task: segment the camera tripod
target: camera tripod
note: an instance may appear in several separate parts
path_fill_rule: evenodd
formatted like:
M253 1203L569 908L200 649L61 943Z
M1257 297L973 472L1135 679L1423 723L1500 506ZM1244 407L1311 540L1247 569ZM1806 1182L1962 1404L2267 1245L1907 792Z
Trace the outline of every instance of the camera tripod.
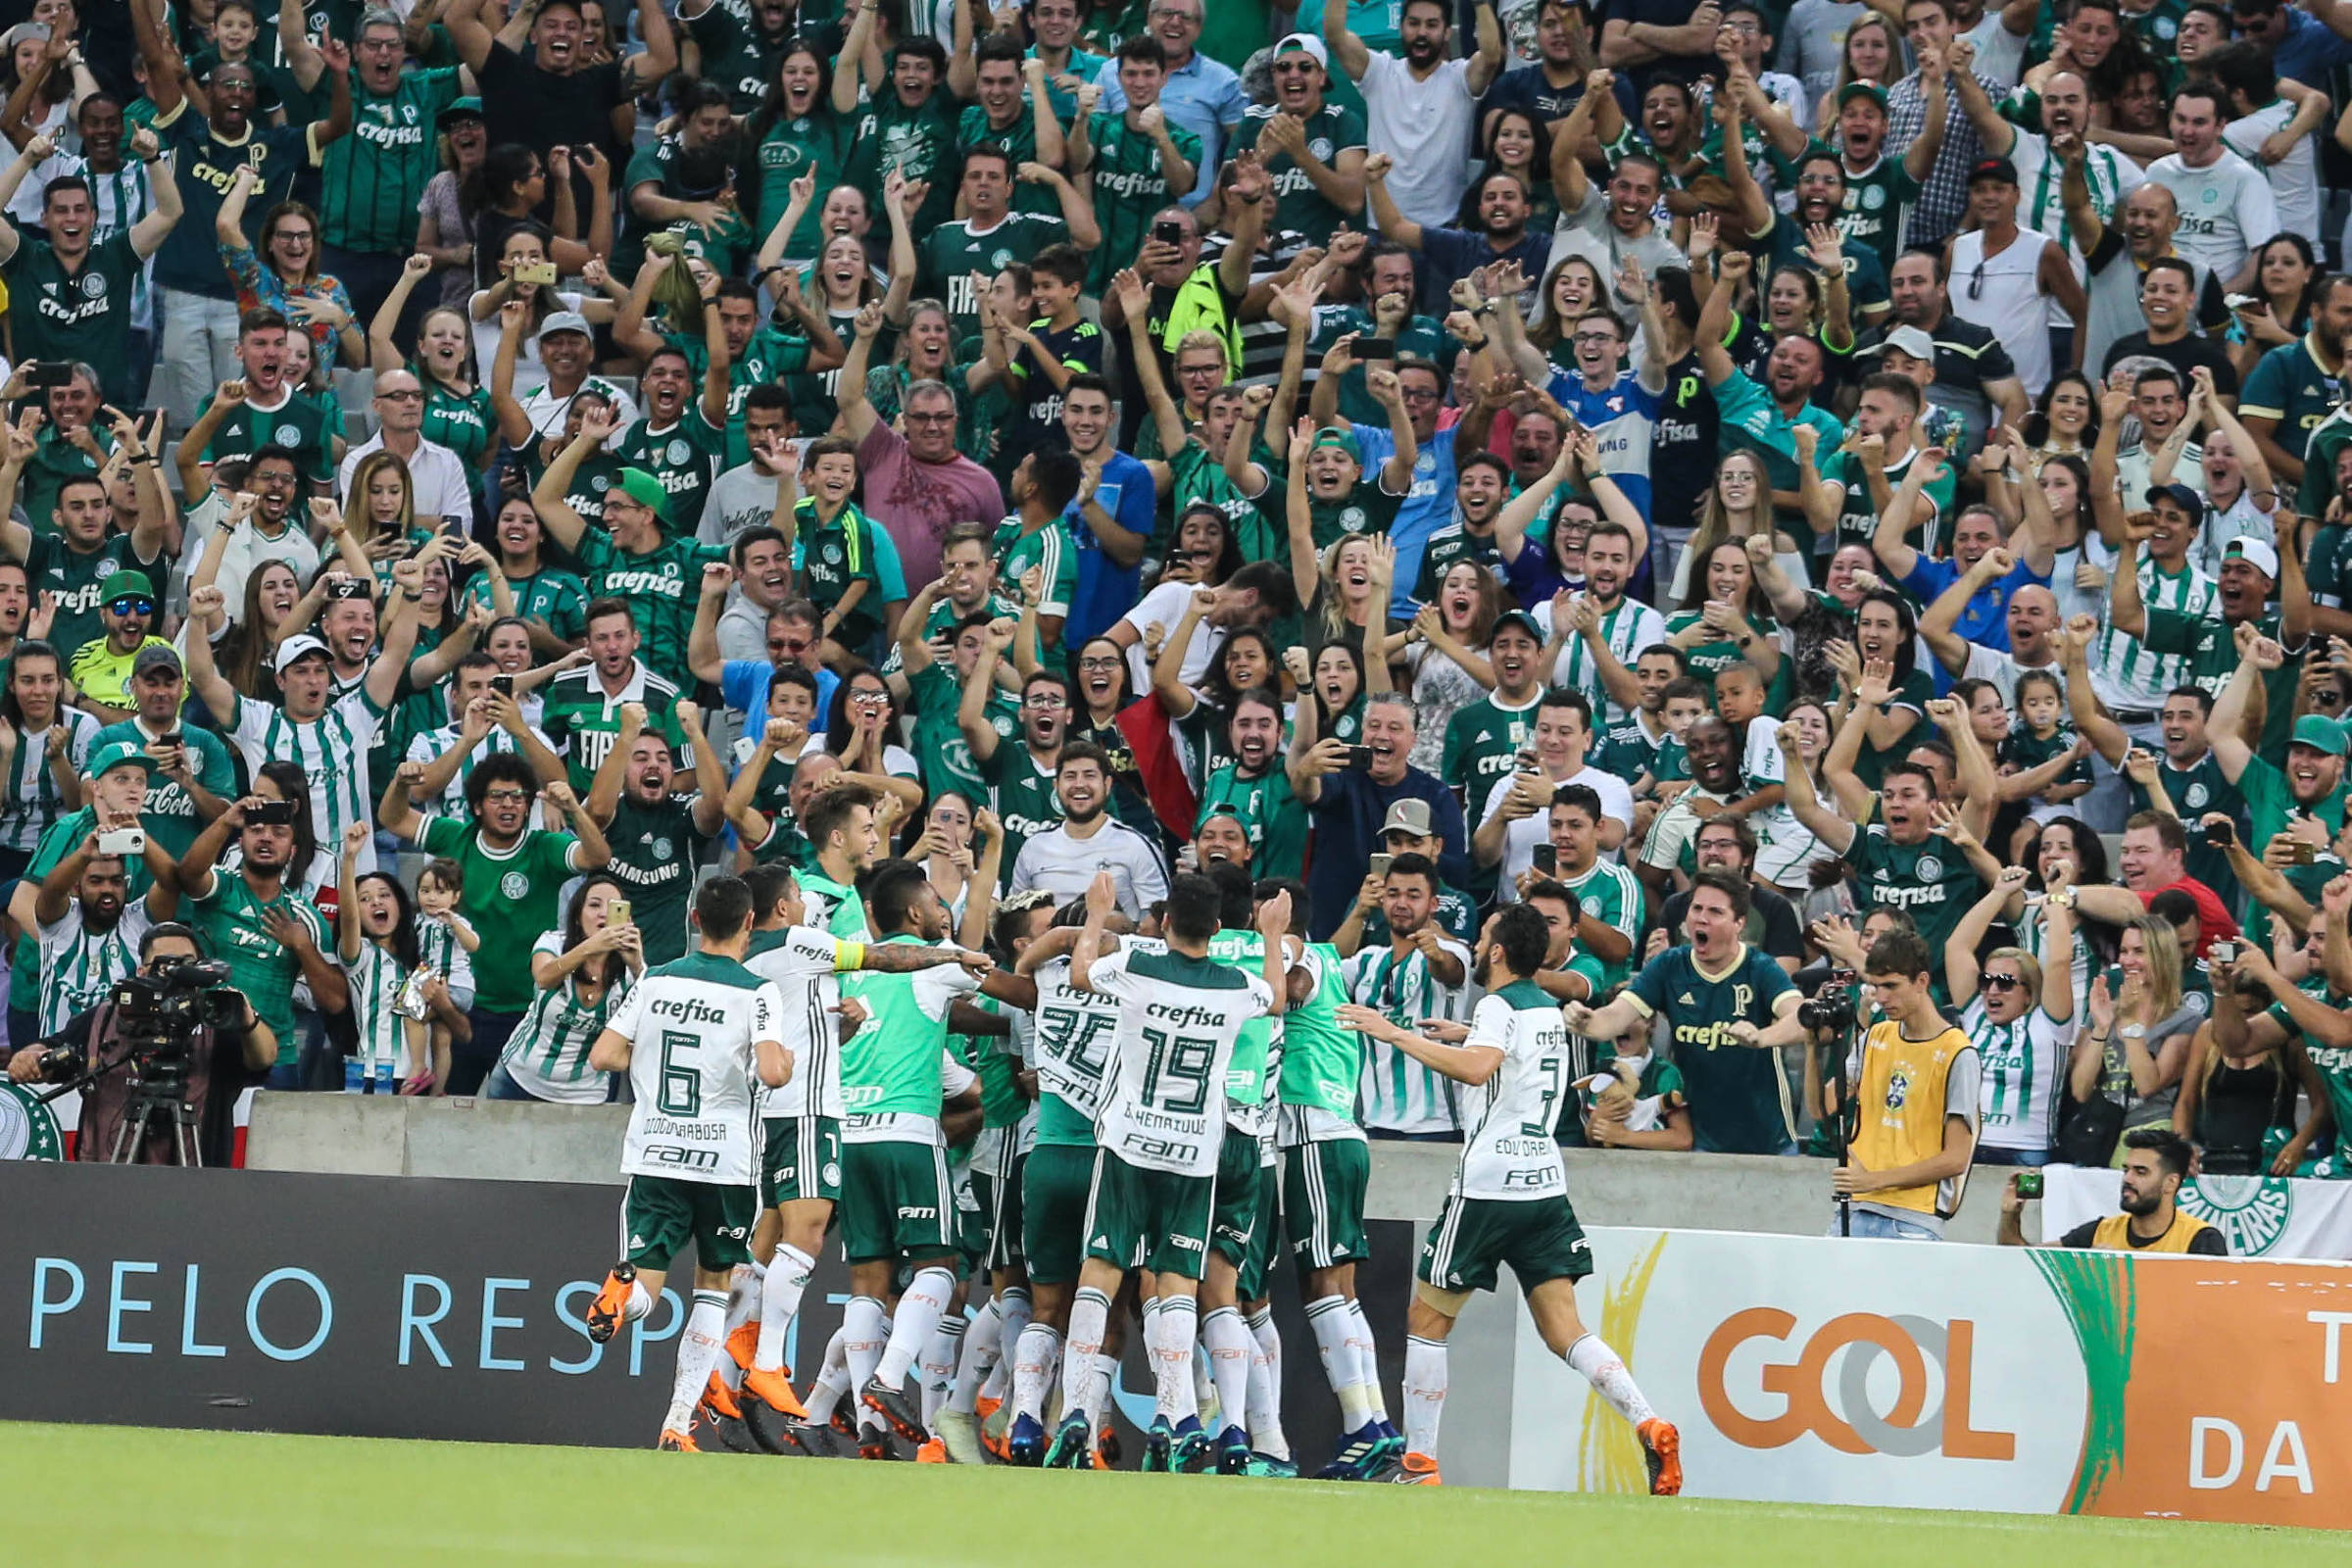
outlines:
M160 1117L170 1130L171 1164L199 1169L203 1163L196 1136L197 1107L184 1097L185 1069L169 1069L150 1080L137 1068L137 1046L124 1043L114 1054L38 1098L43 1104L94 1085L114 1071L128 1068L127 1099L107 1163L136 1164Z

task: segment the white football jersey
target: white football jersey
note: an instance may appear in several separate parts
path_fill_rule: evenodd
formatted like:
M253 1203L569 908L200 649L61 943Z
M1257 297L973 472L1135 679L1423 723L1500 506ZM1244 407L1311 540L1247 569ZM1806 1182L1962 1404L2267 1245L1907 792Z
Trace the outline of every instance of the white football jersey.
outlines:
M1038 1072L1040 1092L1051 1093L1090 1118L1099 1115L1119 1016L1118 1003L1109 998L1077 989L1070 984L1070 960L1065 956L1041 964L1032 975L1039 994L1033 1014L1015 1014L1016 1038L1025 1033L1023 1057Z
M749 1184L755 1179L760 1156L755 1042L782 1043L785 1006L778 989L731 958L699 953L650 971L628 992L606 1026L631 1042L630 1081L635 1100L624 1144L621 1172L723 1185Z
M1568 1093L1572 1069L1566 1025L1558 1004L1531 982L1519 981L1482 998L1473 1010L1467 1046L1501 1049L1505 1060L1483 1088L1485 1102L1466 1137L1461 1164L1451 1190L1453 1197L1487 1200L1517 1200L1565 1195L1564 1167L1553 1133L1562 1098Z
M863 960L863 947L805 926L756 932L744 965L756 975L775 985L784 1004L781 1041L792 1059L792 1075L783 1089L765 1092L760 1110L764 1117L793 1118L808 1115L839 1117L843 1114L840 1067L840 972L857 969Z
M1095 962L1086 975L1090 988L1118 1001L1118 1018L1112 1067L1098 1124L1099 1145L1133 1165L1193 1176L1213 1175L1221 1149L1226 1102L1224 1087L1235 1044L1244 1024L1270 1011L1275 998L1263 978L1234 967L1171 951L1152 953L1131 945Z

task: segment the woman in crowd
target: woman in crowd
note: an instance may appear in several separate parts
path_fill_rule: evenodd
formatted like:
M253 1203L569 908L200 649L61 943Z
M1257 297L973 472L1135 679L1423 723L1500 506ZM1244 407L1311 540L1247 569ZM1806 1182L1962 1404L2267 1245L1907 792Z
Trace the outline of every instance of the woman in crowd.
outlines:
M523 615L531 651L550 660L562 659L583 632L582 617L587 601L586 586L576 574L554 564L544 528L528 497L508 497L500 506L490 527L489 558L466 586L466 604L491 604L501 616ZM497 597L502 588L509 598L502 604Z
M491 439L495 415L488 389L482 385L471 358L473 339L464 310L444 305L428 310L418 326L416 355L404 358L394 340L413 290L423 281L431 266L422 255L410 257L369 326L370 365L377 375L404 368L417 377L424 391L424 420L419 434L448 448L472 468L485 469L497 453Z
M935 380L947 385L956 398L957 416L957 451L979 463L993 454L996 418L1007 404L1003 391L988 384L984 361L963 367L956 358L952 319L944 303L927 299L913 302L891 363L872 367L867 373L867 395L877 417L886 422L898 419L906 388L918 380Z
M1840 857L1818 839L1785 806L1761 814L1755 825L1760 841L1755 873L1794 901L1803 901L1814 888L1814 868L1825 865L1841 866ZM1795 700L1781 717L1781 729L1795 735L1797 755L1811 779L1818 799L1835 799L1822 770L1832 737L1831 715L1824 702L1808 697Z
M1416 737L1409 763L1435 775L1440 771L1447 723L1458 710L1487 696L1495 680L1485 651L1499 610L1499 591L1493 572L1473 561L1458 561L1446 571L1435 603L1421 607L1411 625L1402 658L1410 674L1409 691L1417 712Z
M2316 1121L2328 1100L2328 1087L2312 1063L2302 1031L2272 1013L2269 986L2293 984L2251 944L2238 961L2215 964L2212 1019L2195 1034L2174 1111L2173 1128L2197 1144L2200 1175L2293 1175L2299 1162L2294 1150L2298 1094L2308 1094ZM2325 923L2315 921L2300 951L2284 956L2319 972L2324 965Z
M1858 82L1878 88L1884 94L1905 75L1905 61L1892 24L1885 17L1867 12L1852 22L1846 30L1837 81L1818 106L1815 129L1819 137L1836 145L1840 94L1846 86Z
M349 292L340 281L319 271L319 231L318 215L302 202L282 202L266 214L261 227L259 253L247 242L242 225L246 204L265 182L251 165L241 168L218 211L215 227L222 262L237 288L239 310L273 309L309 335L319 359L356 366L365 362L364 344Z
M1691 676L1711 686L1715 674L1740 662L1754 665L1770 690L1780 688L1784 666L1783 632L1773 617L1770 604L1758 583L1743 540L1732 539L1718 544L1702 558L1691 552L1698 565L1678 612L1667 618L1670 640L1684 651Z
M2087 1004L2088 1027L2076 1039L2070 1069L2070 1093L2077 1102L2089 1103L2097 1096L2122 1112L2119 1130L2171 1125L2181 1075L2203 1010L2183 1002L2181 957L2174 928L2154 915L2143 915L2122 928L2116 968L2098 974L2091 982Z
M1578 373L1571 342L1574 322L1586 310L1609 300L1609 291L1597 268L1582 254L1569 253L1552 264L1543 279L1536 320L1527 327L1528 340L1543 351L1554 367L1572 375Z
M1195 687L1183 680L1183 667L1197 623L1215 597L1213 589L1199 589L1175 626L1165 636L1152 666L1153 690L1187 746L1196 787L1231 759L1228 732L1236 700L1244 693L1272 683L1280 663L1271 638L1250 626L1233 630L1210 658L1207 670Z
M1558 205L1550 173L1550 136L1545 122L1524 109L1512 107L1495 111L1487 119L1482 135L1484 162L1465 192L1456 220L1456 226L1470 232L1480 232L1479 194L1492 174L1507 172L1517 176L1528 194L1531 212L1526 224L1529 233L1548 233L1557 221Z
M2235 307L2226 337L2229 355L2241 384L2264 354L2273 348L2302 341L2311 327L2314 284L2323 274L2311 238L2297 232L2281 232L2261 245L2255 253L2255 292L2251 303Z
M396 453L381 448L357 462L341 516L344 533L359 540L361 548L372 565L379 595L389 587L393 565L431 538L433 532L416 526L411 478L407 465Z
M528 227L540 237L539 255L529 260L553 263L562 275L584 274L590 263L612 254L612 204L608 196L611 163L589 149L580 161L594 197L588 233L582 241L570 175L572 160L567 148L554 148L545 159L528 147L511 143L490 149L467 188L466 202L472 220L473 282L477 292L507 279L517 257L508 243L514 230ZM547 210L553 226L541 223L535 215ZM472 310L477 322L484 318L477 296ZM494 320L503 293L487 314Z
M563 932L545 932L532 947L531 971L536 993L528 1012L514 1029L484 1092L489 1099L578 1104L604 1103L611 1096L612 1079L588 1065L589 1051L635 978L644 971L642 938L634 922L613 923L612 905L629 901L628 891L612 875L599 872L585 878L572 897Z
M347 826L338 861L337 956L349 979L348 1018L353 1037L345 1054L342 1086L346 1093L417 1095L429 1093L446 1078L447 1065L433 1060L426 1018L416 1014L411 985L422 980L416 921L408 893L396 877L382 870L358 875L355 867L372 833L368 822L355 822Z
M801 32L789 39L775 65L776 74L745 129L744 139L760 173L755 206L772 226L789 208L797 172L809 182L809 188L829 191L849 183L850 165L858 155L859 116L836 111L832 98L832 62L810 33ZM817 259L824 245L816 216L804 205L803 214L777 250L795 266Z
M919 763L894 740L901 732L901 710L886 679L870 667L859 666L838 683L826 718L822 749L837 757L843 773L897 799L901 817L919 811L924 798Z
M507 227L497 250L493 280L470 296L469 306L476 365L494 365L501 333L500 310L511 297L527 301L527 312L517 353L514 392L522 399L545 387L548 376L538 351L537 335L549 316L561 313L578 314L593 326L612 323L627 291L612 284L601 260L592 257L581 262L580 276L599 293L594 297L555 287L552 281L530 282L535 270L551 266L551 232L533 220Z
M2068 971L2061 967L2046 969L2020 946L1997 947L1979 963L1978 953L1995 920L2007 917L2024 896L2031 875L2024 866L2007 865L1994 885L1961 917L1942 956L1948 996L1962 1010L1960 1025L1980 1054L1980 1135L1973 1158L1976 1163L2038 1167L2049 1162L2055 1141L2060 1080L2077 1003ZM2070 942L2075 917L2069 902L2045 910L2047 936L2058 945Z
M431 275L430 296L444 306L462 309L472 289L474 210L468 201L481 199L483 182L477 177L488 150L485 119L479 98L461 98L440 113L436 122L440 169L427 183L419 201L417 252L426 258Z
M47 642L19 640L8 662L5 689L0 689L0 881L21 876L44 834L61 815L81 808L83 792L81 769L100 724L81 709L63 706L65 680L60 655Z

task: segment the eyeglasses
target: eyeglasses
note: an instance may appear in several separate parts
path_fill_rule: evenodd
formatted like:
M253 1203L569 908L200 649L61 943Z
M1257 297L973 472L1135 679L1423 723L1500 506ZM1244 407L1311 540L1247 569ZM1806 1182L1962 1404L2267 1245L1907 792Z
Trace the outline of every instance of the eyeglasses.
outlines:
M1119 656L1097 656L1090 658L1081 658L1078 662L1081 669L1117 669L1123 662Z
M113 612L119 615L138 614L151 615L155 609L155 602L149 598L124 596L111 601L108 608Z
M1604 330L1575 333L1572 341L1577 344L1617 344L1620 340L1615 332Z
M1200 25L1200 19L1190 7L1173 5L1152 7L1149 14L1152 19L1156 20L1172 18L1196 25Z
M421 391L416 389L392 389L379 391L375 395L379 400L400 402L420 401L422 397Z
M1402 400L1411 403L1439 403L1442 399L1442 393L1433 389L1402 388L1401 393Z
M1983 988L1989 991L2008 992L2020 988L2023 983L2022 977L2011 974L1984 974L1982 978L1981 983Z
M903 416L907 423L931 424L952 423L956 416L954 412L936 413L920 413L906 411Z
M307 245L314 243L314 236L308 231L281 230L273 237L278 241L283 243Z
M529 792L515 788L493 788L485 792L485 803L516 804L527 801L531 798Z
M1023 705L1030 709L1041 710L1057 710L1067 708L1067 701L1062 695L1048 693L1031 695L1023 699Z

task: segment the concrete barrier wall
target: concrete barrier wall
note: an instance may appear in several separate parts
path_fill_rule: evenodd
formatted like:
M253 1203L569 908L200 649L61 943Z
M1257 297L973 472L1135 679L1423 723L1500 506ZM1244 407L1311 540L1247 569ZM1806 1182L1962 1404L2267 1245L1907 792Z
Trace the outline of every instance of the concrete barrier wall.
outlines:
M568 1107L525 1102L262 1093L254 1103L246 1162L252 1168L299 1172L619 1184L618 1154L627 1106ZM1829 1162L1817 1159L1567 1149L1569 1192L1585 1224L1822 1235L1832 1220ZM1434 1216L1458 1161L1458 1146L1374 1142L1367 1217L1424 1221ZM1952 1240L1990 1243L1997 1223L2000 1170L1979 1170L1960 1213L1948 1230Z

